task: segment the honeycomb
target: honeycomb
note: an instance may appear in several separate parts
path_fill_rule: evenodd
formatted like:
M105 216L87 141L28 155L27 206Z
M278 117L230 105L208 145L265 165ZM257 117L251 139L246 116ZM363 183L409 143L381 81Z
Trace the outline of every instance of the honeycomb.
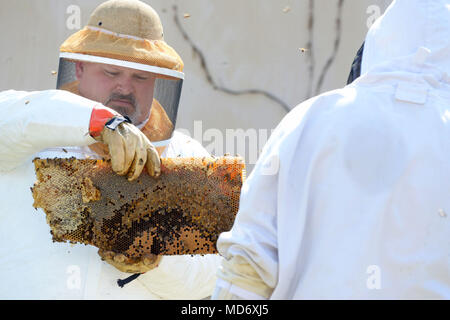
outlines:
M125 254L128 262L139 261L148 254L165 255L200 254L217 253L216 242L219 234L231 229L238 209L241 186L245 177L245 166L241 157L226 157L214 158L161 158L161 175L157 178L152 177L144 170L137 180L129 182L125 176L120 176L113 172L109 160L77 159L33 159L37 180L31 189L34 200L34 207L43 209L54 241L86 244L95 246L102 250Z

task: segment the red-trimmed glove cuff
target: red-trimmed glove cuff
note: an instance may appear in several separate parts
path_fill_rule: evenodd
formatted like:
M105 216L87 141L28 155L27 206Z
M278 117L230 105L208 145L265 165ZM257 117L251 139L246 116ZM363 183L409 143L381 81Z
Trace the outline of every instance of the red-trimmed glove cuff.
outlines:
M89 131L90 135L94 138L98 137L103 129L106 123L114 117L119 115L119 114L111 109L101 105L95 105L91 114L91 115L89 127Z

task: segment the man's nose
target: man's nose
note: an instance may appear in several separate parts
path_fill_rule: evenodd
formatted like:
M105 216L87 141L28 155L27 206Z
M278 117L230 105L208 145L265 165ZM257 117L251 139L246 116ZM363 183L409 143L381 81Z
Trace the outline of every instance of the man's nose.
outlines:
M126 95L131 94L129 93L134 93L134 90L132 81L131 77L123 76L119 78L116 84L116 91L121 94Z

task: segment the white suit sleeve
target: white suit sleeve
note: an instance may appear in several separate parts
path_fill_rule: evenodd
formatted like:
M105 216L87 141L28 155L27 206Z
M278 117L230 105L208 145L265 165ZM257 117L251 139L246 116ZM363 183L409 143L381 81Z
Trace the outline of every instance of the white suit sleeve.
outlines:
M63 146L84 146L96 142L88 133L91 114L96 102L62 90L52 90L28 92L9 90L0 93L0 171L9 171L19 166L30 159L35 153L45 148Z
M277 143L275 131L264 148L262 153L250 176L244 183L241 191L240 206L233 227L229 232L225 232L220 235L217 244L218 251L224 258L217 274L218 278L213 299L223 299L239 297L245 299L266 299L270 297L277 283L278 267L277 228L277 207L279 157L273 145Z

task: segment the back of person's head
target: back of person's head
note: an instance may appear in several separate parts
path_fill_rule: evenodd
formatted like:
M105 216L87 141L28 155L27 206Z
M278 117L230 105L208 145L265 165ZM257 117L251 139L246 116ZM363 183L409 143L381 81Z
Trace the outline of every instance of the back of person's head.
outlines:
M426 58L428 64L438 68L442 71L450 75L450 0L394 0L383 15L373 24L366 37L361 69L361 74L365 73L374 67L392 62L405 60L415 55L419 50L429 52ZM428 50L418 49L422 47Z

